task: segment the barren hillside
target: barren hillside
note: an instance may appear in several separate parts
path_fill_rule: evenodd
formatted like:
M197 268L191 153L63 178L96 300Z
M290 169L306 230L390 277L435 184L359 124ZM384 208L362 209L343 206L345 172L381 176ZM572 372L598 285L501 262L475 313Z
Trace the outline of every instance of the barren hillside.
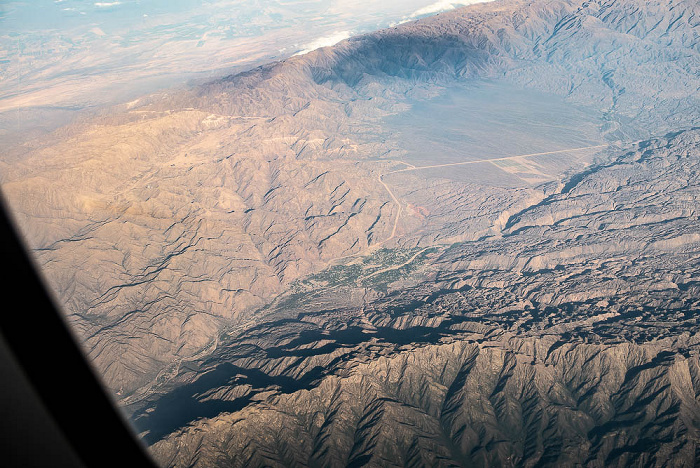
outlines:
M693 0L504 0L463 8L349 40L181 92L152 94L23 146L2 169L3 190L30 245L87 352L164 466L608 466L692 466L699 438L697 320L699 281L700 6Z

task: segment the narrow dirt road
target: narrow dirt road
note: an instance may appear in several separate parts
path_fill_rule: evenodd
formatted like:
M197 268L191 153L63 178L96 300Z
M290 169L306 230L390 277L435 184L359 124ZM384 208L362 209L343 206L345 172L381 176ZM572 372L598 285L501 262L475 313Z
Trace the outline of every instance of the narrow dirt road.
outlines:
M598 145L568 149L545 152L516 155L498 158L476 160L425 166L414 166L408 163L400 162L409 166L409 167L388 172L378 176L379 181L384 187L398 207L397 213L395 217L391 234L387 239L376 245L378 247L395 238L399 219L403 209L401 204L389 187L383 180L383 177L391 174L428 169L455 166L481 163L508 160L519 158L558 154L607 147L607 143L602 145Z

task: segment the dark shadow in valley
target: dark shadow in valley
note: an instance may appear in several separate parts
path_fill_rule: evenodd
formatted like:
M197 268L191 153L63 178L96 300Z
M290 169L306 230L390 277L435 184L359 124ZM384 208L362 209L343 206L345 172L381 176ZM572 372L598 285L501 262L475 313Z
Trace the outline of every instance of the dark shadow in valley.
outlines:
M239 411L251 403L253 396L261 390L275 386L283 393L290 393L312 387L314 382L323 375L323 368L315 367L304 374L302 378L296 379L281 375L270 375L258 369L243 368L229 363L222 363L193 382L182 386L160 397L147 407L134 415L133 422L139 432L147 432L142 439L149 445L161 440L164 436L201 418L212 418L222 413ZM252 391L246 395L232 400L209 399L202 402L201 395L218 388L227 386L232 387L240 385L251 385Z
M365 352L360 347L365 343L374 342L379 345L416 346L439 343L443 338L465 334L464 324L468 322L500 328L507 328L516 320L525 321L519 326L524 330L538 325L552 315L574 318L581 314L593 313L591 301L561 304L556 307L538 305L524 310L513 310L506 314L476 317L456 314L444 317L437 327L416 326L400 329L386 326L370 329L354 326L334 330L321 328L297 330L287 328L294 325L307 327L315 325L299 320L280 320L258 325L246 337L256 342L261 333L292 338L285 345L268 347L239 341L222 346L217 352L217 356L207 360L211 369L196 380L164 394L134 414L132 418L138 431L145 434L143 440L150 445L162 439L168 434L201 418L212 418L221 414L239 411L254 402L255 395L264 390L272 390L284 394L315 388L320 380ZM609 340L620 340L620 330L626 330L628 321L638 322L639 318L653 311L657 317L663 310L642 305L633 307L621 307L615 316L604 319L590 327L575 329L563 334L560 340L550 348L547 358L558 348L568 342L597 337ZM294 358L289 362L298 362L316 356L328 356L325 364L306 369L292 364L283 373L292 368L295 376L269 374L258 368L245 368L224 361L228 359L243 359L256 356L255 361ZM425 301L405 301L386 307L394 315L410 315L424 305ZM662 352L652 361L630 370L625 381L632 380L636 374L648 368L669 363L673 353ZM246 386L246 393L230 400L222 400L217 397L205 399L208 394L237 386ZM636 326L636 335L625 338L634 341L645 341L663 331L652 323L648 333ZM693 306L683 306L667 310L683 318L698 312ZM332 358L330 354L340 349L347 350ZM680 322L673 325L679 330L685 325ZM430 296L433 301L441 295L435 294ZM603 427L597 430L603 431L610 428Z

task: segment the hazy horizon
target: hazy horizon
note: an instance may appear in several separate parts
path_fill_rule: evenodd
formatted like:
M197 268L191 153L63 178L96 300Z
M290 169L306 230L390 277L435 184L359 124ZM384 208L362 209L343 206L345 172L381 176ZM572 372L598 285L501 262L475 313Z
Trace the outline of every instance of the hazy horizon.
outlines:
M377 2L365 1L348 3L335 0L310 1L306 0L278 1L232 0L210 1L201 0L155 1L126 0L103 2L72 0L41 0L37 2L11 2L0 6L0 26L4 31L0 36L0 136L6 137L6 143L14 143L10 136L35 131L47 131L68 121L78 110L123 102L158 90L246 70L258 65L333 44L343 39L482 0L464 0L452 2L423 0Z

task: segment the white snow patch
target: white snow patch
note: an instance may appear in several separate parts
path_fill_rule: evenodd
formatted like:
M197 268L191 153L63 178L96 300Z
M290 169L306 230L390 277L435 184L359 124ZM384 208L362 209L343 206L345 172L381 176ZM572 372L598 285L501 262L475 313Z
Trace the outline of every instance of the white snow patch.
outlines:
M415 11L408 18L416 18L422 16L438 13L451 10L459 6L463 6L480 3L483 3L494 0L459 0L455 1L449 0L439 0L439 1Z
M302 50L293 55L302 55L317 49L320 48L334 45L341 41L350 37L351 35L351 31L340 31L328 36L322 37L302 46Z

